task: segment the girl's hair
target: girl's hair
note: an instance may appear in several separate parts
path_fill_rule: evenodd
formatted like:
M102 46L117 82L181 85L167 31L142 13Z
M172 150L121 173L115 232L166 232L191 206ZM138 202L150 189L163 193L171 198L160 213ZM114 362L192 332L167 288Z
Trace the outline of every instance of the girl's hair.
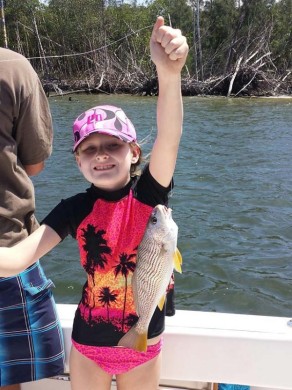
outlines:
M138 176L140 176L142 171L140 166L144 161L142 153L142 150L140 146L137 142L131 142L130 145L131 148L138 149L139 151L139 157L137 162L131 165L130 172L131 177Z
M138 148L140 153L139 152L139 157L138 161L134 164L131 165L130 173L132 177L136 176L140 176L142 172L142 169L141 164L145 165L145 164L149 163L151 153L150 152L148 153L144 156L142 153L142 147L148 143L150 139L150 136L146 136L141 142L131 142L130 145L133 148Z

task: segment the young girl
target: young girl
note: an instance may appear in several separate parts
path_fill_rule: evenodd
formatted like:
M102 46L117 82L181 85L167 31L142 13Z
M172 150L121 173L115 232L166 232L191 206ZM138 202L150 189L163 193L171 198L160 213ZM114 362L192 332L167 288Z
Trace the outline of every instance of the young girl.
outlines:
M87 274L87 280L83 288L82 297L76 312L73 326L70 362L71 384L73 390L110 390L112 375L116 376L118 390L153 390L158 388L160 369L161 336L164 329L165 311L156 310L149 326L147 352L143 353L118 346L119 341L137 320L130 281L135 267L137 248L142 239L148 220L154 207L158 204L167 204L181 136L183 115L181 91L181 71L188 53L188 46L185 38L180 31L164 25L163 17L158 17L153 29L150 41L151 57L157 68L159 84L159 94L157 106L157 135L149 162L139 178L135 173L141 159L141 152L137 142L135 128L122 110L113 106L100 106L92 108L79 116L73 124L74 140L73 150L79 170L92 185L87 191L62 201L44 220L40 228L23 241L11 248L0 248L0 276L11 276L23 270L48 252L69 234L78 240L81 262Z

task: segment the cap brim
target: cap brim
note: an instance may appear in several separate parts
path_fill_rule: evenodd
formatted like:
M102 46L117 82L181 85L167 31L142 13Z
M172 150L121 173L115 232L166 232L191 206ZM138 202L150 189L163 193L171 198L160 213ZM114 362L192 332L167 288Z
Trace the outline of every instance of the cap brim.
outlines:
M87 134L76 143L75 143L73 148L72 151L75 152L78 146L86 139L91 135L96 133L101 134L112 136L117 138L127 143L136 142L136 139L134 139L130 136L128 137L124 134L115 130L107 129L106 130L102 129L96 129Z

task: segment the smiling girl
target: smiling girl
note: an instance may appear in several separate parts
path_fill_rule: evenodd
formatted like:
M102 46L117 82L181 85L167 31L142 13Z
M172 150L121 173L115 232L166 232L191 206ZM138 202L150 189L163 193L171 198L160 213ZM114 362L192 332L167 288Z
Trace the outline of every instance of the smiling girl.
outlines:
M142 239L149 217L157 204L167 204L172 182L182 130L183 113L181 91L181 71L185 63L188 51L186 39L180 31L164 25L163 17L158 17L152 31L150 42L151 57L156 66L159 84L159 95L157 105L157 134L149 162L138 177L136 170L141 161L141 152L132 122L120 108L113 106L97 106L81 114L73 124L74 143L73 150L79 170L92 185L87 191L61 201L43 221L41 227L25 240L11 248L0 248L0 276L10 276L26 268L53 248L69 234L78 241L81 263L87 275L73 325L70 364L72 390L110 390L112 375L116 376L118 390L156 390L159 384L162 335L164 328L165 310L156 310L149 325L147 352L140 352L118 346L119 341L137 320L131 285L131 277L135 268L137 249Z

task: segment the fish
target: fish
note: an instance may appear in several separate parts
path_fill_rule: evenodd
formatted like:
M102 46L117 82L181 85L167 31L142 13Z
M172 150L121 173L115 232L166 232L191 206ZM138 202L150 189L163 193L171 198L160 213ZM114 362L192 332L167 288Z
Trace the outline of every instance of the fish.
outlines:
M137 259L131 282L136 312L138 316L138 320L120 340L118 346L128 347L144 353L147 349L147 339L148 327L151 319L157 306L162 310L165 302L167 289L174 269L181 274L182 257L177 247L178 227L172 217L172 210L163 205L157 205L153 210L147 224L145 232L137 250Z

